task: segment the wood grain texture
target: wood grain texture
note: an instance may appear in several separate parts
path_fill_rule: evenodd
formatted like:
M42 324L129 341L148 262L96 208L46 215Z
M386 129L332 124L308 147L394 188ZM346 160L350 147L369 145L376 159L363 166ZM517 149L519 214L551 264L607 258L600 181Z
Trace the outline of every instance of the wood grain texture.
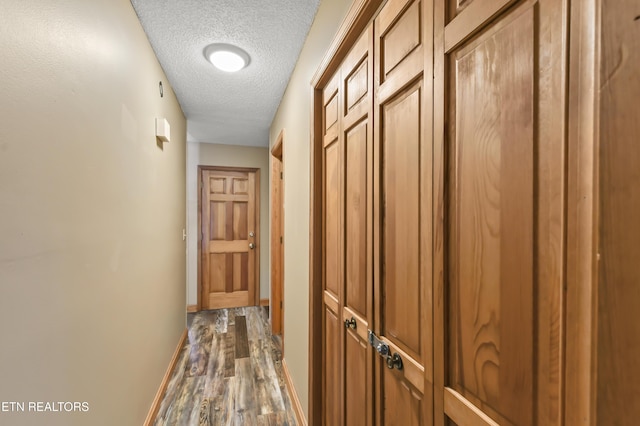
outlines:
M325 424L330 425L337 425L342 423L342 405L341 401L342 395L342 382L341 377L342 373L341 352L341 332L343 328L338 315L326 307L324 332L325 338L323 343L324 377L323 393L324 397L323 406L323 410L325 418Z
M337 297L341 286L340 265L340 236L341 232L340 197L340 176L339 161L340 157L339 142L336 142L325 149L325 160L324 165L325 173L325 200L324 204L325 230L324 244L325 272L325 290L327 290Z
M367 295L369 284L367 280L367 205L367 135L368 127L366 122L362 122L345 134L346 147L346 172L345 177L346 195L345 242L345 289L346 297L345 304L364 316L368 314L367 303Z
M420 170L421 82L404 91L397 99L383 106L381 119L385 124L380 142L382 146L384 162L382 189L384 198L383 225L383 259L385 275L383 277L384 298L382 331L385 336L418 359L422 358L420 312L422 308L420 270L420 233L417 225L420 221Z
M445 52L449 52L477 32L489 21L503 11L509 6L516 2L516 0L473 0L465 10L458 14L453 11L456 9L450 8L448 14L450 17L445 28L444 36Z
M259 215L259 170L255 169L205 167L201 165L202 201L201 223L203 240L201 244L202 268L202 281L198 290L199 304L205 309L254 305L258 304L259 284L258 274L259 264L259 233L257 215ZM250 249L250 244L254 244L255 249ZM252 231L255 237L249 236Z
M446 389L444 397L445 410L452 420L457 424L472 426L499 426L499 423L494 421L482 411L472 404L464 397L452 389Z
M235 356L236 360L241 358L245 358L249 356L249 343L247 335L247 324L245 316L236 316L235 331Z
M284 194L283 165L284 129L279 134L272 150L271 161L271 228L270 240L271 246L271 265L270 269L271 275L270 291L271 295L271 304L270 309L272 332L274 334L283 334L284 306L284 210L283 206Z
M345 337L345 402L344 406L345 414L345 424L356 426L365 426L373 424L373 408L368 386L371 382L371 363L369 359L371 356L371 350L366 341L362 339L356 334L349 330Z
M598 92L598 40L599 34L598 1L572 2L571 6L569 79L568 132L567 232L566 287L566 367L564 373L564 424L596 425L596 378L595 370L597 347L597 327L595 321L597 310L596 298L597 284L597 246L598 232L597 213L598 195L597 148L599 136L597 131L599 114L597 106Z
M533 236L534 192L533 75L533 9L528 10L503 27L487 33L471 45L457 53L451 68L455 85L455 116L450 133L456 137L452 150L452 190L450 264L451 295L449 305L451 378L454 389L489 410L504 423L506 419L516 424L531 424L533 417ZM494 71L494 63L500 63L500 72Z
M323 278L325 265L324 258L324 246L325 236L323 232L324 221L325 179L323 163L324 153L323 149L327 144L323 129L323 111L326 88L337 88L336 73L356 40L360 37L363 30L369 23L375 12L384 0L354 0L329 49L312 78L311 103L311 153L312 157L310 175L310 234L309 238L310 288L309 309L310 313L309 330L309 420L311 424L323 424L327 421L323 417L324 361L323 348L325 337L323 330L325 310L323 303L325 284ZM369 60L370 66L374 62Z
M265 308L250 307L227 310L207 311L188 316L190 339L185 341L155 420L148 424L163 425L257 425L264 424L297 425L287 388L284 384L281 360L273 357L280 354L271 339ZM236 327L242 328L244 323L250 355L236 360ZM208 359L206 374L190 378L190 366L194 364L190 356L194 353L203 353ZM200 337L212 335L210 343L199 341ZM231 358L232 364L225 362Z
M436 282L436 346L449 342L443 354L436 349L436 425L447 422L439 413L458 407L475 407L456 421L466 423L477 409L479 423L484 415L501 424L560 424L562 412L563 324L563 290L565 245L566 115L567 2L558 1L472 1L461 11L452 10L454 1L436 3L436 52L435 71L443 81L436 86L436 127L445 125L443 146L435 139L437 200L443 204L443 217L436 219L435 248L436 277L443 267L444 277ZM465 399L462 405L448 404L440 395L440 382L446 391ZM440 105L449 107L443 116L437 112Z
M637 2L602 0L601 5L601 17L599 85L600 104L599 109L599 234L598 251L600 260L598 273L597 392L597 424L627 425L637 423L640 413L640 322L637 317L640 304L640 222L637 217L640 206L640 122L637 105L640 88L638 73L640 66L640 8Z
M373 213L374 329L381 339L388 343L392 353L399 355L407 369L389 371L383 357L376 355L374 359L375 389L374 400L376 424L430 424L433 417L432 384L431 297L430 250L425 250L431 240L430 217L431 189L429 164L432 134L428 131L426 114L431 111L431 93L425 93L425 86L431 88L431 82L424 81L430 74L431 61L424 55L430 50L432 26L424 19L430 16L431 1L393 0L385 4L374 21L375 42L374 47L374 94Z
M340 70L345 107L342 118L342 131L340 135L344 142L345 152L343 159L344 179L343 195L345 202L343 235L344 247L343 262L344 288L338 308L342 313L342 319L355 318L357 324L356 329L343 333L343 349L340 362L343 370L343 379L341 400L343 409L341 416L346 425L368 425L373 423L373 351L367 340L367 331L373 323L372 287L372 222L373 130L371 125L373 116L373 77L374 64L372 58L374 36L372 24L362 34L349 53Z

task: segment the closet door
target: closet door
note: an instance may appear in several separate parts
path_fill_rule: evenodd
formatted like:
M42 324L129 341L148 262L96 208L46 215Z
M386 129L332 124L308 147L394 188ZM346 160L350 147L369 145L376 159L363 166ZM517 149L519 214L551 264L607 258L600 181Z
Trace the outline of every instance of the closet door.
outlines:
M340 74L338 72L324 89L323 104L323 195L322 206L323 230L322 257L323 275L322 310L323 314L322 347L322 357L324 369L323 378L323 409L325 425L342 425L342 379L343 369L341 352L344 330L341 320L341 308L343 289L343 217L343 191L342 178L343 150L340 138L341 116L338 87Z
M375 119L376 126L374 162L374 218L375 324L372 342L378 353L375 357L377 425L427 425L432 423L432 343L431 284L430 156L431 150L430 135L425 126L431 98L424 77L425 50L431 43L424 43L430 28L425 28L426 2L415 0L389 0L375 19L376 100Z
M324 269L323 305L324 327L323 333L324 397L324 425L368 426L373 422L373 399L372 349L368 342L368 331L373 321L372 298L373 294L372 275L372 183L373 131L371 127L373 93L372 62L373 29L371 25L356 42L324 92L324 153L323 157L324 193L323 199L324 237L323 263Z
M434 143L438 213L435 223L435 381L436 424L483 425L553 425L561 422L563 310L564 208L565 184L565 85L567 2L562 0L437 0L435 18L436 133Z
M373 320L372 303L373 288L372 267L372 184L373 130L371 125L373 93L373 63L371 55L373 40L373 28L371 25L357 41L341 67L342 115L341 133L345 151L344 159L344 290L341 306L345 328L343 353L344 367L344 424L351 426L367 426L373 423L373 405L372 348L368 343L368 329L372 327Z

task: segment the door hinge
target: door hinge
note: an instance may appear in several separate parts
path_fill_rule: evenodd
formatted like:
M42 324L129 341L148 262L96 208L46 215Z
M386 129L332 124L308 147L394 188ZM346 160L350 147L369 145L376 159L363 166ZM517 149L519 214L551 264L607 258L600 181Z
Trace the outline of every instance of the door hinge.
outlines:
M283 238L284 237L280 236L280 241L281 245L283 242Z
M283 303L284 302L280 301L280 309L283 309Z
M283 172L280 172L280 179L283 179Z

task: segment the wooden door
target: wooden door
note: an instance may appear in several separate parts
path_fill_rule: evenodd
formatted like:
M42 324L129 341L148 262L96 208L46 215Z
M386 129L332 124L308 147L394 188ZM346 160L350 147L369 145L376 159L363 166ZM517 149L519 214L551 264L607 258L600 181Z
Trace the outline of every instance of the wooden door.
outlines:
M342 213L342 143L340 139L339 98L338 90L340 73L337 73L324 89L323 104L323 153L322 160L323 192L322 207L323 229L322 267L323 271L322 287L322 362L324 369L322 388L323 402L323 425L342 425L342 377L343 367L341 358L342 338L344 334L341 321L342 312L340 308L343 283L342 241L343 237L342 228L343 217Z
M323 206L324 222L323 349L323 357L326 368L324 376L324 425L370 425L373 421L373 401L372 350L368 342L368 331L373 325L372 294L372 177L373 131L371 123L373 82L372 78L373 64L372 58L373 30L371 25L355 43L341 67L324 90L324 150L323 161L324 191Z
M426 49L430 46L430 38L424 23L429 16L426 2L415 0L389 0L375 19L376 98L375 119L376 125L374 161L374 230L375 334L389 347L389 354L375 357L377 424L407 426L432 424L432 380L431 243L430 210L431 206L430 167L430 133L426 117L430 112L430 82L425 82L424 66ZM399 357L403 365L388 362L390 357Z
M257 305L256 297L257 289L258 217L257 198L259 194L259 176L256 170L202 169L201 221L202 231L202 274L201 301L203 309L213 309Z
M373 26L370 26L357 41L343 63L340 71L341 109L341 139L343 143L343 210L344 214L343 231L343 279L344 287L341 293L340 304L345 329L341 354L344 370L343 404L345 425L364 426L373 424L373 401L372 348L368 342L368 330L373 328L373 321L372 230L373 131L372 127L373 107L373 57Z
M435 319L435 424L484 425L552 425L561 423L563 304L565 161L565 84L567 1L555 0L498 1L494 0L440 0L436 2L435 26L436 128L434 143L438 213L435 223Z
M271 151L271 204L272 202L271 215L271 291L270 316L273 335L283 335L284 303L284 210L283 151L284 135L282 131L279 135Z

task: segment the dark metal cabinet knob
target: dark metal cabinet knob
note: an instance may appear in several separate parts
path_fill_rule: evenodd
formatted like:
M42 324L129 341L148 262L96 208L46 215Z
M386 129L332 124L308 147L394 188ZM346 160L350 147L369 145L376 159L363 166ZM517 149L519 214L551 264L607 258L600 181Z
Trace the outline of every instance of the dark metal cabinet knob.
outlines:
M344 323L345 327L345 328L349 329L350 328L354 330L357 328L357 323L354 317L351 317L351 319L345 319Z

